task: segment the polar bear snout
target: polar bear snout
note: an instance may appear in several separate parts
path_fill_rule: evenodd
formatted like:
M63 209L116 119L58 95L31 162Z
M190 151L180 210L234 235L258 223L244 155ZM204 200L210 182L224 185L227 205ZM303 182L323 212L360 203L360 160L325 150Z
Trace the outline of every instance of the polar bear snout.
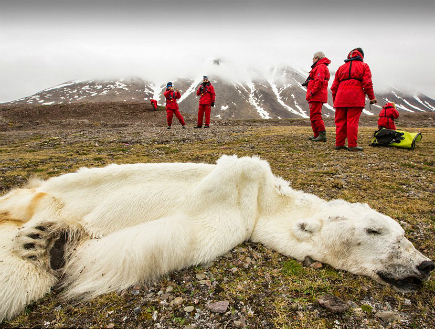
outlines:
M422 263L417 266L417 268L421 274L425 276L425 277L429 277L431 271L432 272L435 268L435 262L431 261L423 261Z
M391 266L389 271L379 271L376 273L381 280L382 281L392 286L397 290L403 292L410 292L418 290L422 286L423 282L427 281L429 278L431 273L435 268L435 262L429 260L425 260L415 267L414 271L410 270L405 266L396 264Z

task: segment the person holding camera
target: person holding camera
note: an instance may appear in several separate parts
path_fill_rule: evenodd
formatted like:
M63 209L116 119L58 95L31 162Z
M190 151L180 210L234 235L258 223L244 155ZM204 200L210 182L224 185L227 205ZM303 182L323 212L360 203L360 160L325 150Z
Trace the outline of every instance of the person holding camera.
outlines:
M313 65L308 78L302 85L307 87L306 99L309 103L310 115L310 120L314 136L308 138L315 142L326 142L326 131L323 119L322 118L322 109L323 103L327 103L328 97L328 84L330 77L328 66L331 62L325 55L323 52L319 51L314 54L313 59Z
M194 128L202 128L203 119L205 114L205 122L204 128L209 128L210 123L211 107L214 107L215 103L215 92L214 88L209 81L207 76L203 76L203 81L197 90L197 96L200 96L199 102L198 115L197 126Z
M182 126L183 129L185 129L185 121L179 110L179 105L178 107L177 99L181 98L181 94L178 89L174 89L172 83L173 82L168 82L166 87L166 91L164 92L164 96L166 100L167 125L168 125L167 129L171 129L173 115L176 114L175 115L179 121Z
M364 51L360 48L355 48L349 53L345 62L337 71L331 88L335 111L336 139L336 150L345 149L351 151L363 151L363 148L357 146L358 127L361 114L365 106L366 96L367 95L371 104L377 103L373 89L372 76L368 64L364 63ZM348 146L344 146L347 138Z

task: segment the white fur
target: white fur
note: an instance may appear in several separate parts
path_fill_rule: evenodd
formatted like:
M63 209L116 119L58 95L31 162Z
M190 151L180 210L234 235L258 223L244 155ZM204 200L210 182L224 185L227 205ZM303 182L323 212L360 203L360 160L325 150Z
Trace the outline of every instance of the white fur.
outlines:
M427 258L420 254L404 236L403 229L392 219L375 211L363 204L351 204L342 200L327 202L313 195L291 189L287 182L273 175L267 162L256 158L224 156L215 165L187 163L115 165L97 169L82 168L77 172L34 183L29 188L13 190L0 199L0 320L17 315L28 303L41 297L62 277L65 294L68 298L81 297L90 298L112 291L118 291L177 269L211 261L246 240L258 241L286 255L302 260L307 256L341 269L379 279L376 271L393 271L397 278L417 272L415 267ZM66 265L54 271L50 266L50 251L59 235L66 233L69 237L66 246ZM367 228L379 230L381 234L367 235Z

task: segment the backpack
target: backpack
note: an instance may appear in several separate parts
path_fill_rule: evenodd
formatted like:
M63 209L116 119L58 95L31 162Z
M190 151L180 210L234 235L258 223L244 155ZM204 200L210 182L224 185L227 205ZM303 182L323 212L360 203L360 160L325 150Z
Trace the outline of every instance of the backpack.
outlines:
M420 132L416 133L411 133L404 131L387 129L382 127L374 133L374 137L370 146L396 146L394 147L413 149L415 148L415 144L422 139L422 135Z

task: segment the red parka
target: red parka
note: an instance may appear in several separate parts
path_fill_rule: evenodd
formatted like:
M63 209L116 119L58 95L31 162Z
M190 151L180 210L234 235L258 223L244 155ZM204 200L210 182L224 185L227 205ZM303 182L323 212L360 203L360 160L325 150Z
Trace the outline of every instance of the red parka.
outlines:
M204 87L204 84L201 84L197 91L197 95L200 96L199 104L208 105L210 105L215 102L215 91L213 86L212 86L209 81Z
M325 57L325 58L320 59L311 66L312 68L309 75L309 80L307 88L306 99L309 102L318 102L327 103L328 97L328 82L330 78L330 74L327 66L332 62Z
M354 50L349 53L348 58L342 66L340 66L335 75L334 81L331 87L334 105L334 107L344 107L363 108L365 105L365 95L367 95L370 100L376 99L374 94L370 68L367 64L363 62L363 55L358 50Z
M157 101L153 99L150 100L150 101L154 109L157 109Z
M181 96L180 92L167 90L164 93L164 95L166 99L166 109L171 110L175 110L179 108L179 107L177 103L177 99L181 98Z
M396 119L399 117L399 113L396 108L395 104L390 102L387 102L383 107L379 114L378 125L379 128L384 127L388 129L396 130L396 125L395 127L394 119Z

